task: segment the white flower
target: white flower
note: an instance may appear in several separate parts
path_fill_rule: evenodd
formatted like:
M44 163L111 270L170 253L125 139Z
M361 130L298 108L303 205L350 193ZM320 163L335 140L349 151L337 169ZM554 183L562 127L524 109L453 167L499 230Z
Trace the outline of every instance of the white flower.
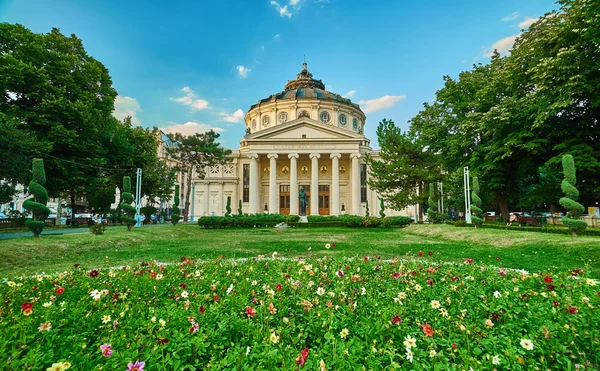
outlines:
M500 357L497 355L492 357L492 363L495 365L499 365L500 363Z
M366 290L364 286L362 287L361 288L361 295L365 295L366 294Z
M101 297L101 292L97 290L93 290L90 294L91 297L95 300L99 300Z
M153 323L156 323L156 317L154 316L149 320Z
M432 300L430 304L433 309L439 309L440 307L440 302L437 300Z
M407 336L406 336L404 341L403 343L407 349L409 349L416 346L416 339L409 335Z
M346 328L344 328L340 333L341 338L344 339L346 338L349 333L348 329Z
M234 287L232 283L227 290L226 293L227 295L231 295L229 294L233 291L233 287Z
M181 294L181 297L184 298L188 298L189 295L187 291L183 291Z
M486 319L485 324L485 325L489 327L493 327L494 325L494 324L490 319Z
M596 285L596 281L592 279L588 278L587 280L586 278L586 283L589 285L594 286Z
M166 320L165 322L162 318L160 320L159 318L159 323L163 328L166 324Z
M417 284L416 284L414 288L416 291L421 291L422 289L421 285Z
M36 276L37 281L42 282L43 280L43 276L39 275Z
M326 245L325 243L325 248L328 249L330 249L331 246L328 242Z
M250 352L251 348L250 346L247 346L246 352L246 356L248 356Z
M257 281L255 280L254 280L250 283L254 286L258 285L257 284Z
M495 298L500 298L502 296L500 292L499 291L495 291L493 294Z
M324 288L320 287L319 287L316 292L319 296L321 296L325 294L325 292Z
M51 302L46 302L41 305L46 308L52 306L53 303Z
M406 348L406 359L410 361L411 364L413 361L413 354L410 348Z
M432 349L429 354L431 358L432 357L434 357L438 354L437 353L434 349Z
M156 280L160 280L164 278L164 275L159 273L160 274L157 274L155 278Z
M520 344L524 349L529 350L533 350L534 346L533 342L531 340L527 339L521 339L520 342Z
M589 303L590 299L587 297L583 297L582 300L582 302L587 303Z
M7 283L9 287L15 287L16 285L16 283L12 281L8 281Z
M440 308L440 312L442 316L447 317L448 315L448 311L444 308Z
M111 322L111 316L109 315L104 315L102 318L102 323L105 324Z
M273 343L277 343L279 342L279 338L273 331L270 336L270 341Z
M272 259L276 259L276 258L278 254L276 251L272 253Z

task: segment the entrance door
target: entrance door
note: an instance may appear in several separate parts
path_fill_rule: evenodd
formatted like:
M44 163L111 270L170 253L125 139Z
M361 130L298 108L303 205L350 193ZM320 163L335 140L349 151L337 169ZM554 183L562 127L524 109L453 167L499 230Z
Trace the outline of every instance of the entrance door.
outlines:
M310 215L310 185L299 185L298 192L300 191L300 187L303 187L307 197L306 211L306 215ZM300 205L298 211L300 212Z
M290 213L290 186L288 185L280 185L280 213L282 214L289 215Z
M330 213L330 209L329 185L319 185L319 190L318 194L319 200L319 215L329 215Z

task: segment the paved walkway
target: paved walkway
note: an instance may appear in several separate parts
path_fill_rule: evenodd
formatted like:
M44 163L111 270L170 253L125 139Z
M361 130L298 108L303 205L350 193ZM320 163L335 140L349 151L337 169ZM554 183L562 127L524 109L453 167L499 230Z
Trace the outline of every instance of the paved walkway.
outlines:
M83 227L78 228L52 229L43 231L40 236L53 235L59 235L75 233L91 233L89 228ZM29 230L24 232L4 233L0 233L0 240L7 239L11 239L25 237L32 237L32 234ZM119 229L123 229L127 227L123 226L109 226L106 230ZM171 224L157 224L153 225L149 225L143 226L143 228L150 227L156 227L169 225Z

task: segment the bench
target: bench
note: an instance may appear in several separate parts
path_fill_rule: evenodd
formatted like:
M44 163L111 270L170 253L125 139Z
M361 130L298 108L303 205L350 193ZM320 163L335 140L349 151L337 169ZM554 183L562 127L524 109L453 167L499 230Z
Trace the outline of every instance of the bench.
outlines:
M541 217L532 217L518 216L517 219L517 223L521 226L531 225L534 226L542 226L542 224Z

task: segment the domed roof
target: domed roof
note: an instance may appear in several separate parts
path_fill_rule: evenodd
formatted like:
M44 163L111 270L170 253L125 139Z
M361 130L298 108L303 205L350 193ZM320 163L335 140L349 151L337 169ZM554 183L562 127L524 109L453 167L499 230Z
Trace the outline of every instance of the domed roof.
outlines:
M286 84L283 91L272 95L267 98L259 100L257 104L251 106L252 109L264 103L282 100L313 99L327 100L350 105L360 110L359 104L352 103L350 99L345 98L338 94L330 92L326 90L322 80L313 79L313 75L308 71L306 62L304 62L302 70L294 80L289 80Z

